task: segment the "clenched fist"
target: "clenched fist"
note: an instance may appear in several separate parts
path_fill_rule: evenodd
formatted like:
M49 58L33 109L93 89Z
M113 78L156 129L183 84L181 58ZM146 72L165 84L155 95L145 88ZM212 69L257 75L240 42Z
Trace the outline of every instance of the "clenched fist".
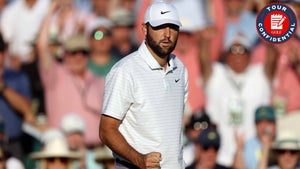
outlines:
M144 163L144 166L141 168L146 169L159 169L160 167L160 161L162 160L161 155L161 153L157 152L150 152L152 153L145 154L143 159Z

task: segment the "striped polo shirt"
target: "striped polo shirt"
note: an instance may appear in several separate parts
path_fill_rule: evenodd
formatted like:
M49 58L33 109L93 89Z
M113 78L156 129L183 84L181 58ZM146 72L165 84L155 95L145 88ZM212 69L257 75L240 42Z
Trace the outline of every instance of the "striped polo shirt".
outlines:
M184 168L184 164L182 156L182 125L183 113L188 91L188 78L187 71L183 64L178 58L171 54L166 70L162 68L149 51L144 41L137 51L125 57L113 66L106 78L102 113L120 120L122 120L119 130L129 144L142 154L153 152L159 152L162 154L161 169L179 169Z

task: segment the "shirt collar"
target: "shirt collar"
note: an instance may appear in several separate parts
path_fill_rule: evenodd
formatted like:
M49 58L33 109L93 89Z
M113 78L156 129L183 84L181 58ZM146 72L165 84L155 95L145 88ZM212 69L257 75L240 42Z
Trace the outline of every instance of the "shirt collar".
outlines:
M141 57L145 60L149 67L153 70L158 70L163 68L160 65L152 55L146 46L145 42L144 40L138 50L139 52ZM170 54L169 60L168 62L167 71L169 70L173 70L177 67L175 61L174 61L176 56L172 54Z

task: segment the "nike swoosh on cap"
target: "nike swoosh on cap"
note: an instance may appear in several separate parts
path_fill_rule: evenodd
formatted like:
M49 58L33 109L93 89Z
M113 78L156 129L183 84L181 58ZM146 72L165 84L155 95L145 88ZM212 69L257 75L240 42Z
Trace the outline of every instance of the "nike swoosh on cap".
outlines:
M170 12L171 11L161 11L161 13L162 15Z

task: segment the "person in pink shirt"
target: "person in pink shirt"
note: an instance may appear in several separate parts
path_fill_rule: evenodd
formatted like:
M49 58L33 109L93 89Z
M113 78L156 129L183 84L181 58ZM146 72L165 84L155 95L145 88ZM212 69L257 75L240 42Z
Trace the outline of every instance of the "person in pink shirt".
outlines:
M63 62L61 63L56 62L50 51L48 43L48 32L51 14L57 9L57 2L54 1L51 6L47 15L44 20L38 40L39 64L39 69L45 92L46 110L48 121L50 127L59 127L62 117L69 112L78 112L79 115L82 116L86 124L85 133L85 142L87 146L94 146L100 144L97 132L98 130L101 106L104 84L104 80L99 77L97 77L88 70L86 66L89 54L89 47L87 37L81 34L73 35L63 43L64 52L63 57Z
M277 115L280 115L300 109L300 76L299 72L297 73L296 67L298 67L300 58L300 48L299 50L300 41L295 37L284 43L276 45L276 50L277 49L279 53L279 57L277 63L276 73L275 80L273 86L273 96L271 101L277 109ZM265 62L266 56L266 47L263 42L253 50L252 59L252 64L262 63ZM278 108L283 110L280 112L278 112Z

